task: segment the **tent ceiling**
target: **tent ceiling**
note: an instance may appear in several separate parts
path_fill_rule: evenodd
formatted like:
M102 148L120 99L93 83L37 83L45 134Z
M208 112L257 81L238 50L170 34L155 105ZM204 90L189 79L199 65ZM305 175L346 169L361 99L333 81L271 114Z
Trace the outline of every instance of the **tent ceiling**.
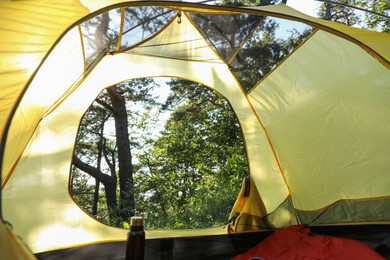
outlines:
M0 14L3 22L0 30L3 36L0 40L2 48L0 73L0 80L3 86L0 98L4 105L1 109L0 120L0 132L3 136L7 133L6 125L13 113L12 109L31 80L36 70L59 38L80 19L89 15L89 19L95 16L91 13L114 4L125 7L124 1L116 0L95 1L91 0L76 1L72 0L64 1L28 1L24 2L16 1L2 1L0 7ZM261 16L266 12L276 17L281 17L304 22L312 26L338 34L361 45L364 49L378 58L385 66L389 67L390 53L390 48L387 48L388 35L373 33L352 28L307 16L284 5L263 7L249 8L245 10L251 14L255 13ZM174 3L166 1L157 2L135 1L128 5L140 7L141 6L159 6L169 10L192 10L208 14L217 13L240 13L236 9L221 7L199 5L188 3ZM84 50L87 54L87 65L91 62L89 58L97 54L90 50ZM8 172L3 170L3 178ZM5 144L3 139L2 144L3 150ZM31 32L39 32L39 34L31 34ZM117 9L115 6L109 9Z
M299 22L294 22L283 19L251 14L210 14L191 12L184 12L155 6L116 8L96 16L81 24L81 30L83 37L86 63L87 67L102 53L108 52L112 53L125 51L142 55L149 55L177 59L194 60L208 62L222 62L207 50L209 54L205 56L194 57L191 53L200 48L211 49L228 65L243 87L245 91L249 91L255 84L271 71L302 43L313 31L312 27ZM200 34L196 37L185 35L194 32L193 27L186 30L174 29L170 31L180 35L167 34L165 27L172 23L181 24L184 19L189 20L191 24ZM263 46L254 53L250 47L259 44ZM290 48L284 49L275 45L283 42ZM275 31L271 28L277 26Z

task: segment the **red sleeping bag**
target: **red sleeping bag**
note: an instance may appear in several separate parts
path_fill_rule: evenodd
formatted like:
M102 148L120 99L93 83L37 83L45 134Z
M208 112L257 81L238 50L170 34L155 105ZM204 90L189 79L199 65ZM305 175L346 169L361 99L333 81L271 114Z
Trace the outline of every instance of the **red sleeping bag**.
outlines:
M296 259L318 259L347 260L351 259L356 260L360 259L369 260L383 260L384 258L371 248L361 242L349 239L336 238L332 238L321 236L316 236L312 235L311 230L305 225L296 225L288 227L289 228L278 229L271 235L254 247L243 253L234 257L233 260L247 260L256 257L265 260L271 260L275 259L279 260Z

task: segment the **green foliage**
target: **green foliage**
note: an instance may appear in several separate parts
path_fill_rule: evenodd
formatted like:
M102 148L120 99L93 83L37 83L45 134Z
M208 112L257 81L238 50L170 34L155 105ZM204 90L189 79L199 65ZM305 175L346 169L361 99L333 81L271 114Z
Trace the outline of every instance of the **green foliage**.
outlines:
M172 92L164 108L173 110L160 138L156 140L154 147L149 152L140 157L141 164L148 167L141 168L136 177L138 194L143 194L138 197L138 212L153 212L147 215L146 228L153 229L166 228L170 229L187 228L202 228L221 225L225 223L239 191L242 178L248 174L248 167L239 125L231 108L224 98L202 86L198 84L182 80L172 80L170 83Z
M329 4L329 17L327 17L330 20L341 23L351 26L365 29L375 31L381 32L390 33L390 2L387 0L342 0L338 2L345 5ZM326 18L326 8L326 4L322 4L319 9L318 14L319 17ZM373 13L381 14L388 17L379 16ZM367 10L365 12L359 9Z
M296 28L284 33L285 28L281 28L281 20L270 18L266 18L257 29L238 54L235 61L232 64L232 70L237 78L238 78L245 91L248 91L268 73L273 70L276 66L306 39L312 31L311 27L305 27L299 31ZM281 37L281 31L283 31L284 37Z
M93 206L92 196L94 192L94 187L90 185L89 184L90 177L89 176L84 174L78 170L73 168L72 173L73 183L71 187L72 187L71 193L73 197L77 200L79 204L83 205L83 209L87 212L91 214L92 212L92 204Z
M129 135L132 151L136 158L133 164L134 185L129 189L124 191L117 188L115 197L119 198L121 192L135 195L135 213L146 217L146 228L153 229L202 228L223 225L227 220L240 188L242 178L248 175L248 165L240 128L235 115L230 106L223 97L201 85L183 80L173 80L169 82L170 94L165 104L160 104L152 94L154 83L149 80L129 82L115 87L127 100L127 112L129 120ZM85 115L79 131L76 153L78 157L116 180L118 172L116 142L113 131L106 131L112 121L112 111L106 108L110 101L104 91L98 98ZM74 166L71 175L73 176L72 193L77 202L89 213L105 223L124 228L128 227L128 222L120 217L122 213L119 206L111 207L107 200L107 184L100 187L98 202L94 201L95 180ZM161 129L161 133L156 135L157 117L164 113L169 113L170 117ZM111 153L110 157L101 155L102 146ZM115 165L115 175L107 165ZM98 205L97 212L93 213L93 203Z
M93 216L98 220L102 222L110 225L114 225L114 223L111 223L109 215L107 206L105 202L105 195L103 191L99 192L98 197L99 202L96 215L93 213L94 197L95 179L89 175L81 171L74 167L72 169L72 183L70 192L79 205L82 206L83 210L89 214Z
M385 15L388 17L387 19L383 17L369 13L368 12L364 14L364 18L363 19L364 23L363 28L375 31L390 33L390 2L387 0L367 0L363 1L361 0L360 3L361 7L377 13Z

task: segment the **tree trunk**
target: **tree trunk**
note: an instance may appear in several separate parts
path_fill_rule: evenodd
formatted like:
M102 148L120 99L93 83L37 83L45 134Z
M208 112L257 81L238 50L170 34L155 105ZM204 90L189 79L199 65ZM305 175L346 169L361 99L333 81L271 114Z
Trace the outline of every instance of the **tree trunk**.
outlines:
M120 225L117 215L118 215L118 210L116 192L116 188L117 186L116 181L112 181L105 183L105 187L106 201L108 208L108 212L109 216L111 223L111 225L118 226Z
M116 137L118 153L120 195L119 206L120 211L119 214L122 221L129 221L130 217L134 215L135 211L135 205L133 185L133 176L132 157L130 147L126 106L125 98L118 92L116 86L107 89L107 91L111 100L113 111L114 109L114 114Z
M116 215L118 210L116 195L116 188L117 182L116 177L115 175L111 176L107 175L103 173L98 169L87 164L83 162L75 156L73 158L73 165L83 171L95 178L97 182L101 182L104 186L105 187L106 201L109 213L109 216L111 220L116 219Z
M95 217L97 214L98 210L99 194L100 183L96 178L95 181L95 185L93 201L92 209L92 213Z
M331 4L329 3L325 3L326 8L325 15L325 20L331 20Z

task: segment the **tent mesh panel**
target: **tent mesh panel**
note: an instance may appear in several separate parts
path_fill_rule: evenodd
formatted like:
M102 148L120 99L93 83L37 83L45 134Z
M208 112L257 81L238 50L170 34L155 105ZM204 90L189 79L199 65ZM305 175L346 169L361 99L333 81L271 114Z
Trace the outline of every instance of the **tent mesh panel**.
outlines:
M190 14L191 18L211 45L212 45L222 58L227 62L229 61L251 33L255 29L257 25L264 17L261 16L245 14L229 15L214 15L194 14Z
M267 17L256 30L245 44L231 63L232 72L237 77L245 91L249 91L253 86L272 70L304 40L309 36L313 29L311 27L298 22L294 22L276 18Z
M123 34L121 44L121 50L130 48L131 47L150 37L156 33L169 23L170 20L175 16L177 12L167 9L154 6L146 6L144 7L131 7L125 8L125 12Z
M213 15L189 13L190 17L209 43L225 62L230 65L232 71L246 92L247 92L268 73L272 70L304 40L309 36L313 28L302 23L281 19L248 14L225 14ZM154 6L146 6L144 7L128 7L124 9L124 16L123 33L120 45L120 51L126 50L153 36L166 26L177 13L177 11ZM110 52L115 51L120 32L121 18L121 9L114 9L108 12L101 14L81 24L86 61L88 67L101 53L106 51Z
M108 12L103 13L81 24L81 31L82 29L84 47L86 63L87 67L104 51L115 51L120 29L120 21L121 17L120 13L120 9L115 9Z
M247 92L260 80L275 67L305 39L309 36L313 28L302 23L290 21L282 19L245 14L227 15L216 15L190 14L191 18L211 45L215 48L216 52L231 66L232 71Z
M87 68L102 52L115 52L119 37L121 24L121 9L117 8L96 16L81 24L85 54L86 64ZM124 20L122 37L120 45L120 50L127 49L152 36L164 27L172 18L178 12L167 9L153 6L149 6L145 7L128 7L124 9Z

